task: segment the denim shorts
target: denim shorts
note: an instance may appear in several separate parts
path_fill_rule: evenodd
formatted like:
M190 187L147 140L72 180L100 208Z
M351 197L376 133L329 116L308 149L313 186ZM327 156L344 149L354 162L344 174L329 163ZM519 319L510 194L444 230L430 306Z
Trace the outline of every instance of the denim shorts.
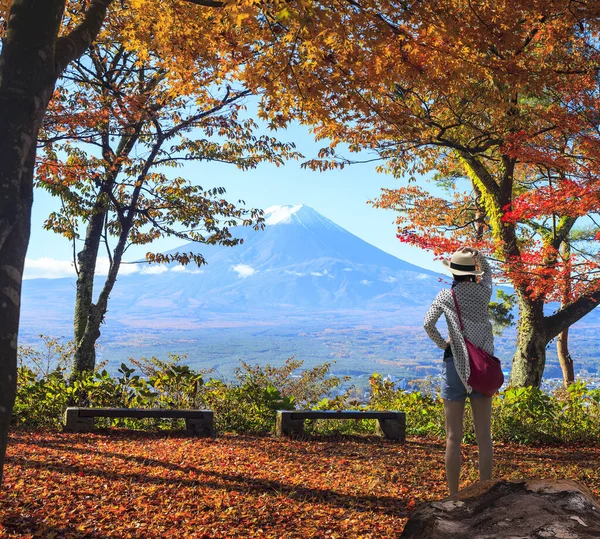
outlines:
M451 355L446 355L444 359L444 367L442 372L441 395L442 399L453 401L464 401L467 397L475 398L486 397L483 395L473 390L469 395L464 385L459 377L455 367L454 360Z

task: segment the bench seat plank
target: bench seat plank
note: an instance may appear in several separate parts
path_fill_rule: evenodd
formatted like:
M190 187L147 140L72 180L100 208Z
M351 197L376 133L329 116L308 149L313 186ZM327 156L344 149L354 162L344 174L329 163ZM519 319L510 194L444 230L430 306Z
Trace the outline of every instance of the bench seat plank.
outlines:
M394 412L384 411L380 412L376 411L369 411L349 410L337 411L333 410L329 411L315 410L305 410L301 411L291 411L291 419L398 419L401 412Z
M86 432L94 429L94 418L98 417L117 418L135 418L139 419L148 418L180 418L185 420L187 432L192 435L205 436L214 436L214 415L212 410L155 409L137 408L98 408L70 407L65 410L64 423L64 430L76 432Z
M119 418L123 417L136 418L202 418L207 411L205 410L190 410L168 409L154 409L132 408L78 408L78 415L81 417L102 417Z

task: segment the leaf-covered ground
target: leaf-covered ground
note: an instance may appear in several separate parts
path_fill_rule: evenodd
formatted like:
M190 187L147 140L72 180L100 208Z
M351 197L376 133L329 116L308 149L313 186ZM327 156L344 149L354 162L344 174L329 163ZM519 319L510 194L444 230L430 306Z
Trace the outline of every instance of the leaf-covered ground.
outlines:
M445 497L443 446L439 441L412 437L403 445L374 438L334 438L290 441L275 438L226 435L213 439L199 439L170 434L113 430L90 434L12 432L0 500L0 536L10 538L179 538L266 537L283 538L390 538L399 536L408 517L419 502ZM600 448L587 446L529 447L497 444L496 449L496 475L509 478L532 477L562 477L580 480L600 497ZM464 486L476 480L476 447L465 446L463 456L465 465Z

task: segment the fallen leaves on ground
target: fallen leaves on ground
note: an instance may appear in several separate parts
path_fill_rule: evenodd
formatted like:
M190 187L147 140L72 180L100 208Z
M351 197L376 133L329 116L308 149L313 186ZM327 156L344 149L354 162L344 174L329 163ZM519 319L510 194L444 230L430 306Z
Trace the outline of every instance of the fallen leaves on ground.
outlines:
M226 538L397 538L416 504L446 496L442 441L410 437L405 445L370 437L358 438L333 437L303 440L227 435L212 439L190 438L181 435L115 430L85 434L13 431L10 437L4 480L0 497L0 536L10 538ZM511 478L536 477L576 479L600 496L599 448L588 446L528 447L500 443L496 447L496 476ZM465 445L463 452L465 486L476 480L477 447Z

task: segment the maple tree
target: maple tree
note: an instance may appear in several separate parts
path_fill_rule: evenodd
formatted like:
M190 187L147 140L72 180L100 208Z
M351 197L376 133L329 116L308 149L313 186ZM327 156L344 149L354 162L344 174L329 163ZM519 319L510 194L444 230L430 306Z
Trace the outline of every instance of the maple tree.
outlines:
M74 334L75 350L72 378L95 368L95 346L123 258L129 246L149 244L160 237L173 236L185 241L233 246L242 241L232 235L231 226L252 226L257 229L263 226L261 210L240 208L224 199L223 188L204 189L180 177L172 178L165 172L189 162L213 161L231 164L248 170L264 160L281 165L284 160L298 156L292 144L279 143L274 137L253 135L257 125L252 119L243 118L246 90L224 85L223 90L205 82L214 78L202 73L182 89L166 82L167 71L159 66L151 53L143 60L119 44L100 38L92 48L64 72L43 124L40 139L42 151L37 164L38 184L60 198L62 208L47 219L44 226L72 240L77 275ZM205 264L205 260L199 252L148 253L145 260L156 263ZM103 245L109 260L109 270L97 300L93 300L97 263Z
M533 0L477 2L454 0L417 2L368 0L333 3L322 2L289 3L279 13L273 26L273 50L256 60L262 69L247 69L241 61L239 75L250 89L264 89L259 114L273 126L283 126L295 118L313 127L316 138L327 141L319 158L306 164L320 171L354 162L336 153L341 142L352 151L371 150L383 161L380 171L412 177L434 171L445 177L468 177L476 193L476 238L489 231L487 247L515 288L519 304L518 341L510 381L515 386L540 386L548 342L568 328L595 307L600 296L600 282L594 279L592 259L574 251L570 262L559 256L560 246L567 240L577 218L594 210L598 170L598 89L600 8L597 2L537 1ZM523 190L549 195L538 185L546 170L557 180L551 190L555 207L540 208L526 218L526 228L536 231L538 243L524 231L524 221L515 213L521 203L533 208L539 197L526 197ZM157 32L162 20L177 21L180 6L171 6L158 18L147 10L142 27L127 34L132 43L139 47L144 35ZM451 252L458 244L447 238L426 234L418 243L439 255ZM261 20L253 15L261 8L249 2L239 15L245 31L253 31ZM264 40L242 47L236 40L232 52L246 59L265 49ZM561 294L562 308L548 317L544 314L544 303ZM185 79L188 60L177 62L173 76ZM160 38L154 45L166 55L173 51L173 44ZM548 220L559 219L549 234L541 231ZM417 234L402 235L403 239L417 243ZM180 50L179 57L191 59L187 50ZM565 281L578 284L567 291ZM432 218L440 210L430 207ZM569 266L576 272L567 278ZM138 0L143 6L151 0Z
M518 260L512 259L509 265L497 259L494 264L501 280L509 278L528 300L542 304L559 303L561 310L598 289L597 279L599 246L596 238L600 229L596 204L581 203L581 208L575 211L564 202L556 204L554 191L548 193L548 184L568 184L563 175L561 180L545 167L538 167L537 171L521 164L522 174L515 176L515 191L520 194L514 197L513 211L504 213L504 226L513 226L521 254ZM437 184L445 190L437 196L420 186L410 185L399 189L385 190L375 205L397 211L398 236L401 241L430 250L441 256L449 254L460 245L473 243L493 254L498 248L498 241L481 204L481 194L466 177L461 183L462 171L456 171L453 177L437 178ZM546 343L555 335L558 355L566 388L574 381L574 366L568 350L568 324L557 333L552 327L553 314L543 319L552 333L544 338ZM530 201L538 197L540 202L536 208ZM588 185L591 194L596 189Z

